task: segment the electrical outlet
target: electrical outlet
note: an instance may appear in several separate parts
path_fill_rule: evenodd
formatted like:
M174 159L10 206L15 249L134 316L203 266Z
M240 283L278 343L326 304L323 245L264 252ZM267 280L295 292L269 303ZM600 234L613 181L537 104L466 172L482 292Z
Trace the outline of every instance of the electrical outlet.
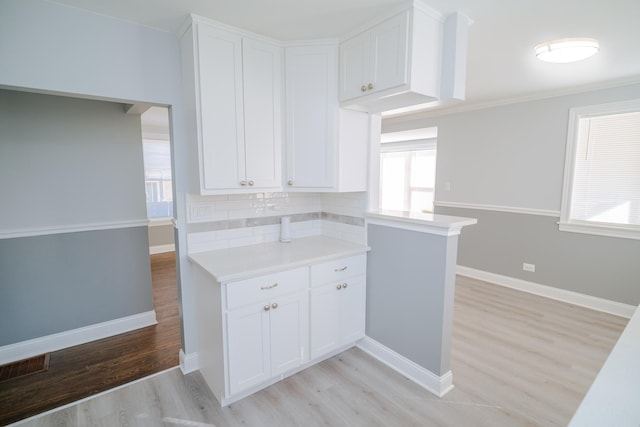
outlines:
M444 187L444 191L447 192L451 191L451 183L449 182L445 182Z
M525 271L531 272L535 272L535 264L523 263L522 268Z

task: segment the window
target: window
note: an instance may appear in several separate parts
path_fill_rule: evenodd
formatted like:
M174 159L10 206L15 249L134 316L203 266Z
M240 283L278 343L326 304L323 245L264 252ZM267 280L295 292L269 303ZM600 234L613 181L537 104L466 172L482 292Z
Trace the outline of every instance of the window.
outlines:
M640 239L640 100L572 109L570 114L562 205L561 209L560 230L619 237Z
M411 131L388 133L382 134L380 156L380 209L415 212L433 212L435 188L436 154L436 128L426 128Z
M142 114L143 146L144 168L147 214L150 219L173 217L173 202L170 147L168 109L161 107L151 107L148 111Z

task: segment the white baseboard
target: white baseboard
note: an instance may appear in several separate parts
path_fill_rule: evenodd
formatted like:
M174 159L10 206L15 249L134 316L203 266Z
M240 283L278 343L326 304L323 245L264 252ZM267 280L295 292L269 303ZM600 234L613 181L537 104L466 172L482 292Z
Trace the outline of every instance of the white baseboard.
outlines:
M611 314L627 318L630 318L636 310L636 306L631 305L557 288L550 286L484 271L458 265L457 268L457 274L488 282L556 300Z
M195 353L185 354L183 350L184 349L180 349L179 354L180 369L184 375L195 371L199 369L198 355Z
M151 246L149 250L150 255L159 254L159 253L174 252L175 250L175 244L167 244L163 245L159 245Z
M50 335L0 347L0 365L9 363L38 355L97 340L149 326L157 324L155 310L146 312L63 332Z
M357 346L361 349L403 375L437 396L442 397L454 387L452 381L452 373L449 371L443 375L439 376L385 346L369 337L366 337L358 342Z

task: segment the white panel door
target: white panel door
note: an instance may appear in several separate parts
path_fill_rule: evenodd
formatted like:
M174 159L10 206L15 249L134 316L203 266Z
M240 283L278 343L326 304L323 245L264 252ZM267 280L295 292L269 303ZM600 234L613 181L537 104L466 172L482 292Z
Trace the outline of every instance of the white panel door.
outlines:
M242 54L240 37L220 30L202 25L198 25L198 51L197 55L199 91L196 95L200 113L198 124L200 128L200 140L201 184L204 190L238 188L244 175L244 134L242 88Z
M405 12L386 21L370 30L370 81L372 85L371 92L376 92L408 83L407 71L408 49L408 26L409 12Z
M365 333L365 313L366 307L365 280L365 276L357 276L344 281L340 292L340 343L344 345L364 337Z
M287 145L286 156L287 160L286 187L294 187L328 188L333 186L334 145L336 140L337 102L337 46L308 46L287 48L286 53L286 111Z
M308 292L303 292L274 299L271 303L270 316L271 366L271 375L274 376L299 366L308 359L309 316L308 307Z
M369 41L370 34L366 32L362 34L344 42L340 46L340 100L342 101L358 97L366 94L367 84L370 82L369 77Z
M247 307L227 312L227 335L230 393L233 394L260 383L270 378L270 360L269 307L268 302L253 304Z
M244 38L242 43L243 76L244 98L244 130L246 173L248 187L269 188L280 187L282 174L281 164L282 148L282 49L277 46L255 40Z
M316 288L312 288L311 292L310 313L310 327L311 359L319 357L339 347L340 343L340 296L341 290L338 289L336 282Z

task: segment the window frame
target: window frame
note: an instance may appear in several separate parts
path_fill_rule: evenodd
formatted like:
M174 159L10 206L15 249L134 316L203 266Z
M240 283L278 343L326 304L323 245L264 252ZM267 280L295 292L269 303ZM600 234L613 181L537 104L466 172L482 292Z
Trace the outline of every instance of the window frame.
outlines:
M580 119L635 112L640 112L640 99L602 104L571 108L569 112L568 130L566 148L563 185L559 225L559 230L563 231L631 239L640 239L640 226L611 223L603 223L571 219L571 202L573 194L576 155L578 148L579 125Z
M435 183L433 188L429 187L415 187L411 186L411 160L412 152L419 151L433 151L437 154L437 138L423 138L425 139L407 140L398 140L386 142L380 144L379 158L380 164L380 172L382 172L382 155L386 153L400 153L404 154L404 161L408 163L405 176L405 203L404 210L408 212L411 208L412 202L412 191L432 192L434 195L434 204L435 202ZM379 204L382 203L383 197L382 175L380 177ZM420 210L424 213L430 211Z

